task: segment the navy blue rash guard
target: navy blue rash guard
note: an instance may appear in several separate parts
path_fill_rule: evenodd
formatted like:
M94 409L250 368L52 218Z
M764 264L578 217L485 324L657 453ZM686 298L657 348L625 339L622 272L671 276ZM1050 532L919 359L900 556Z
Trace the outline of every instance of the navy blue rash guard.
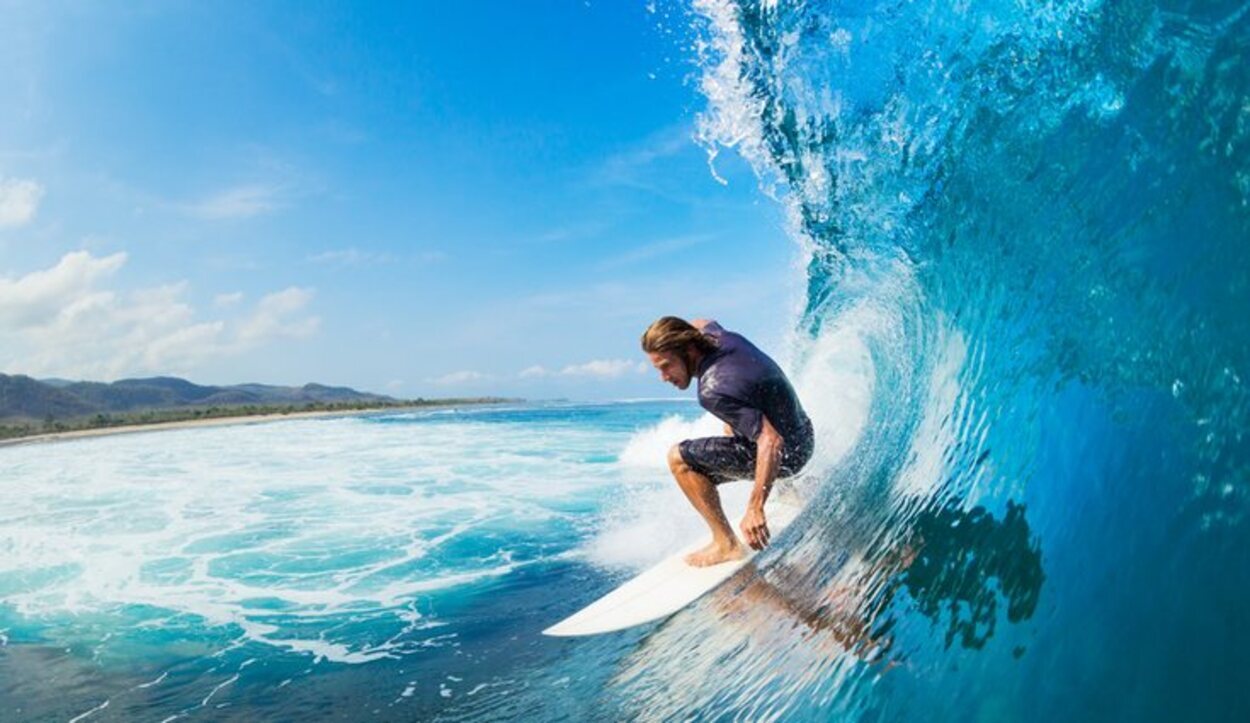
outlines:
M810 444L812 436L811 423L787 377L774 361L741 335L726 330L713 320L701 330L716 341L717 349L705 355L697 369L699 402L703 408L729 425L736 435L755 443L761 432L765 415L783 439L785 448Z

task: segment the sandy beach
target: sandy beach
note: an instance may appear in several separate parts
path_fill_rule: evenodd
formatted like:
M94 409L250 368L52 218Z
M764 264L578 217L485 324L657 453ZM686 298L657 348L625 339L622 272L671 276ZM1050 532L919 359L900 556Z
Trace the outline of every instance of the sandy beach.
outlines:
M435 404L409 407L383 407L343 410L325 410L232 416L130 425L64 431L0 440L0 447L60 442L93 437L164 431L189 428L255 424L286 420L328 417L348 416L385 411L400 412L446 408L461 405L439 405Z

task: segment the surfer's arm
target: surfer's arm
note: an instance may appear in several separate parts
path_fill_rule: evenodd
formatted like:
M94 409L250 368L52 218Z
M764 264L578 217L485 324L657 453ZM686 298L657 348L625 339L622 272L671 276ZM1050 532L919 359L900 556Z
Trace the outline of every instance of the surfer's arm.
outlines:
M707 319L696 319L691 322L691 325L695 327L697 330L702 331L709 325L716 324L715 320Z
M761 415L761 432L756 441L757 451L755 482L747 507L747 511L740 525L742 531L748 543L755 549L761 549L769 543L769 534L764 513L764 505L777 475L784 440L764 415Z

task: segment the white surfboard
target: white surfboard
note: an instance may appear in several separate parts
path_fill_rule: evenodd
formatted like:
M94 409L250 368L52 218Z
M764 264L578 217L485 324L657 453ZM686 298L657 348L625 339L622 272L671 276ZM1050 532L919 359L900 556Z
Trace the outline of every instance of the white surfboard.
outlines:
M628 581L580 611L543 631L546 636L584 636L617 631L668 617L711 591L747 564L757 553L749 547L743 559L700 568L687 564L683 557L707 544L706 538L689 546ZM765 511L771 538L775 539L801 511L802 505L770 500Z

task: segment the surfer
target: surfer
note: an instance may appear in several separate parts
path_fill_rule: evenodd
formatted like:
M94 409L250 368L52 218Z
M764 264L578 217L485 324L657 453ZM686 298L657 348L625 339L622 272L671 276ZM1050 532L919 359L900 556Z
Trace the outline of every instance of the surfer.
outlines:
M738 526L748 545L757 550L768 546L770 535L763 507L775 481L798 473L811 457L814 445L813 428L794 390L779 366L743 336L726 330L715 321L698 319L692 323L669 315L654 322L642 335L642 348L663 380L684 391L698 377L698 398L702 407L725 423L725 436L685 440L668 451L668 463L677 483L710 528L713 537L709 545L685 557L687 564L703 567L743 557L746 552L723 512L717 485L730 480L755 479L746 513Z

